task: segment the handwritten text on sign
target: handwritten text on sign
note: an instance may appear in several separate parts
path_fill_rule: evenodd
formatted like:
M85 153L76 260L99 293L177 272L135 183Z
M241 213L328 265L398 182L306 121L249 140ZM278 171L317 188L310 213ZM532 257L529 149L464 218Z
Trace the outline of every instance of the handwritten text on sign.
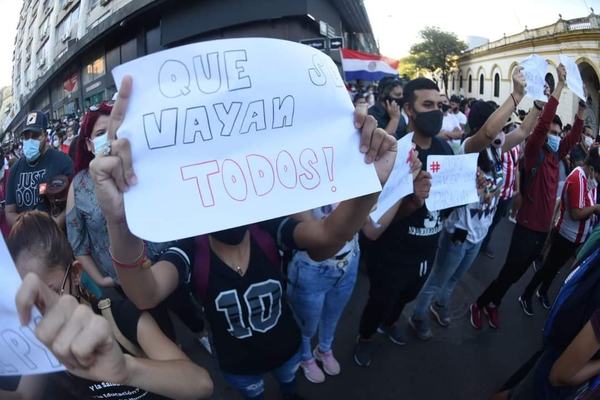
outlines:
M547 101L548 100L544 93L545 76L547 69L547 63L545 59L535 54L533 54L522 62L520 64L523 68L523 73L526 80L526 94L530 96L535 100Z
M431 174L432 178L431 187L429 196L426 200L426 205L428 210L433 211L440 210L463 205L479 201L476 184L477 163L478 153L472 154L447 156L435 155L429 155L427 159L427 171Z
M6 247L4 239L0 236L0 274L2 278L0 282L0 376L28 375L45 373L64 370L63 366L43 344L36 339L34 331L35 326L41 319L40 314L34 308L32 321L29 326L21 326L17 313L15 303L15 296L21 281Z
M567 73L566 82L569 89L578 96L582 100L586 101L581 73L574 59L564 54L560 54L559 57L560 61L565 67Z
M280 40L255 38L221 40L194 44L164 51L129 62L112 70L118 85L124 75L133 75L133 89L125 121L117 133L131 142L134 165L139 183L124 195L128 226L138 236L153 241L164 241L193 236L290 214L381 190L374 168L365 164L359 149L359 136L353 125L353 108L335 64L324 54L308 46Z

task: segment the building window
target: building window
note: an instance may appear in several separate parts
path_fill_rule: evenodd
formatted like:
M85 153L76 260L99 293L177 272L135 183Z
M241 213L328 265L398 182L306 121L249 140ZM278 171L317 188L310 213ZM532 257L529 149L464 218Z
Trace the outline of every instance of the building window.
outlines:
M49 26L49 22L50 18L48 17L47 16L40 26L39 35L41 41L45 40L45 38L47 38L49 34L48 28Z
M105 71L104 57L100 56L83 67L82 76L82 81L84 85L87 84L104 75Z
M484 76L485 75L481 74L479 80L479 94L482 95L484 94Z
M137 58L137 40L134 36L134 38L125 43L121 45L121 63L125 63L132 60Z
M90 1L89 10L91 10L98 6L98 5L100 1L101 0L92 0Z
M494 76L494 91L493 93L494 97L499 97L500 95L500 76L497 72Z
M459 89L462 90L463 88L463 78L461 74L459 77Z
M160 25L154 28L146 31L146 54L150 54L162 50L160 39Z
M468 92L471 93L472 91L472 77L470 74L468 77Z
M455 77L456 76L452 75L452 90L455 90Z
M79 6L71 11L67 17L58 25L57 29L58 37L60 41L66 41L71 35L73 30L72 28L77 24L79 17Z
M549 87L551 94L554 90L555 86L555 81L553 76L551 73L547 73L545 77L545 80Z

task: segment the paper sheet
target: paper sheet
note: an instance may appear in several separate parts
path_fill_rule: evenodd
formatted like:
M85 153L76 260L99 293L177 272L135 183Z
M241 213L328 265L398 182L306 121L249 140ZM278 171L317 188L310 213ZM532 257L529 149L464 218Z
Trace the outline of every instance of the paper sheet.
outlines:
M247 38L203 42L167 50L137 59L115 68L112 73L119 86L124 75L133 75L133 88L127 113L118 135L130 140L135 171L140 182L125 194L125 208L128 225L134 234L146 240L161 242L193 236L295 213L381 190L374 167L364 163L364 155L359 152L359 134L353 124L353 107L337 68L331 59L319 51L299 43L263 38Z
M413 192L413 182L412 175L410 171L410 163L412 151L412 140L413 134L410 133L398 140L398 153L394 167L380 195L375 209L371 212L370 217L373 222L377 224L383 215L400 199Z
M427 159L427 171L431 174L432 178L431 187L429 196L426 200L426 206L429 211L435 211L468 204L479 201L476 184L477 163L478 153L473 154L457 155L450 156L430 155Z
M44 345L38 341L34 334L35 322L40 320L40 314L34 308L31 325L22 327L17 314L15 303L15 295L21 283L21 279L16 270L3 238L0 236L0 294L0 376L29 375L60 371L65 369L60 363Z
M560 54L559 57L560 61L565 67L567 74L566 81L567 87L581 99L586 101L582 79L581 74L578 67L573 58L562 54Z
M527 94L535 100L540 100L546 102L549 100L544 94L545 77L547 69L547 63L545 59L535 54L522 61L520 65L523 67L523 73L525 77L527 85L525 89Z

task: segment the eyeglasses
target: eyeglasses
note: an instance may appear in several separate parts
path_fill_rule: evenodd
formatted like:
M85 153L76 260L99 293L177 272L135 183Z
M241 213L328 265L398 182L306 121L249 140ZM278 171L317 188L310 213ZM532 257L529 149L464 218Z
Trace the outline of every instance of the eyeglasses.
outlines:
M58 294L62 296L64 294L65 290L66 283L69 277L70 277L70 273L72 265L72 263L70 263L67 267L67 269L63 278L60 289L58 290Z

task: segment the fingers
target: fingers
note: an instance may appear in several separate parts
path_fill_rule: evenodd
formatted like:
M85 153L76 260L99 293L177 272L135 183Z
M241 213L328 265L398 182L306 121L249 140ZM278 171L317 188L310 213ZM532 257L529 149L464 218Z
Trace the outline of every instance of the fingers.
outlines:
M57 337L79 304L73 296L65 295L60 297L58 301L46 313L36 328L36 337L48 347L54 350L52 346L56 337Z
M368 107L365 103L364 105L359 105L355 107L354 116L354 123L356 128L359 129L363 127L366 117L367 119L368 113Z
M84 305L77 305L70 315L67 315L66 320L54 338L50 343L46 343L52 350L54 355L66 366L70 369L82 368L84 365L80 363L78 359L73 353L72 348L72 344L89 323L92 320L93 314L90 308ZM86 357L89 363L89 358L86 354Z
M109 120L108 131L109 139L112 140L116 139L116 132L121 125L125 117L126 112L131 94L132 84L132 77L128 75L125 75L122 80L117 99L113 107Z
M374 132L377 127L377 122L373 116L369 115L365 117L361 130L360 149L360 153L367 153L371 147L371 143L372 137Z
M25 276L21 285L18 290L15 298L15 302L20 321L23 326L28 325L30 321L32 308L35 304L41 312L43 314L57 302L59 297L58 294L54 293L49 287L42 282L36 274L30 273Z
M368 163L371 163L377 159L379 154L380 148L384 140L387 135L386 131L380 128L376 128L373 133L371 139L370 147L365 157L365 161Z
M121 158L110 155L109 157L103 157L98 159L94 159L90 165L90 169L92 172L92 176L96 185L105 184L110 184L110 180L114 184L119 192L125 192L129 189L124 177Z
M95 361L97 353L103 353L99 349L110 347L113 343L113 337L108 322L103 318L92 314L87 320L87 322L77 336L73 340L70 346L70 350L77 363L85 368L89 368Z
M121 165L124 182L129 186L135 185L137 182L137 178L135 174L133 169L132 162L131 147L129 141L125 139L120 139L113 142L111 149L111 153L121 159Z

